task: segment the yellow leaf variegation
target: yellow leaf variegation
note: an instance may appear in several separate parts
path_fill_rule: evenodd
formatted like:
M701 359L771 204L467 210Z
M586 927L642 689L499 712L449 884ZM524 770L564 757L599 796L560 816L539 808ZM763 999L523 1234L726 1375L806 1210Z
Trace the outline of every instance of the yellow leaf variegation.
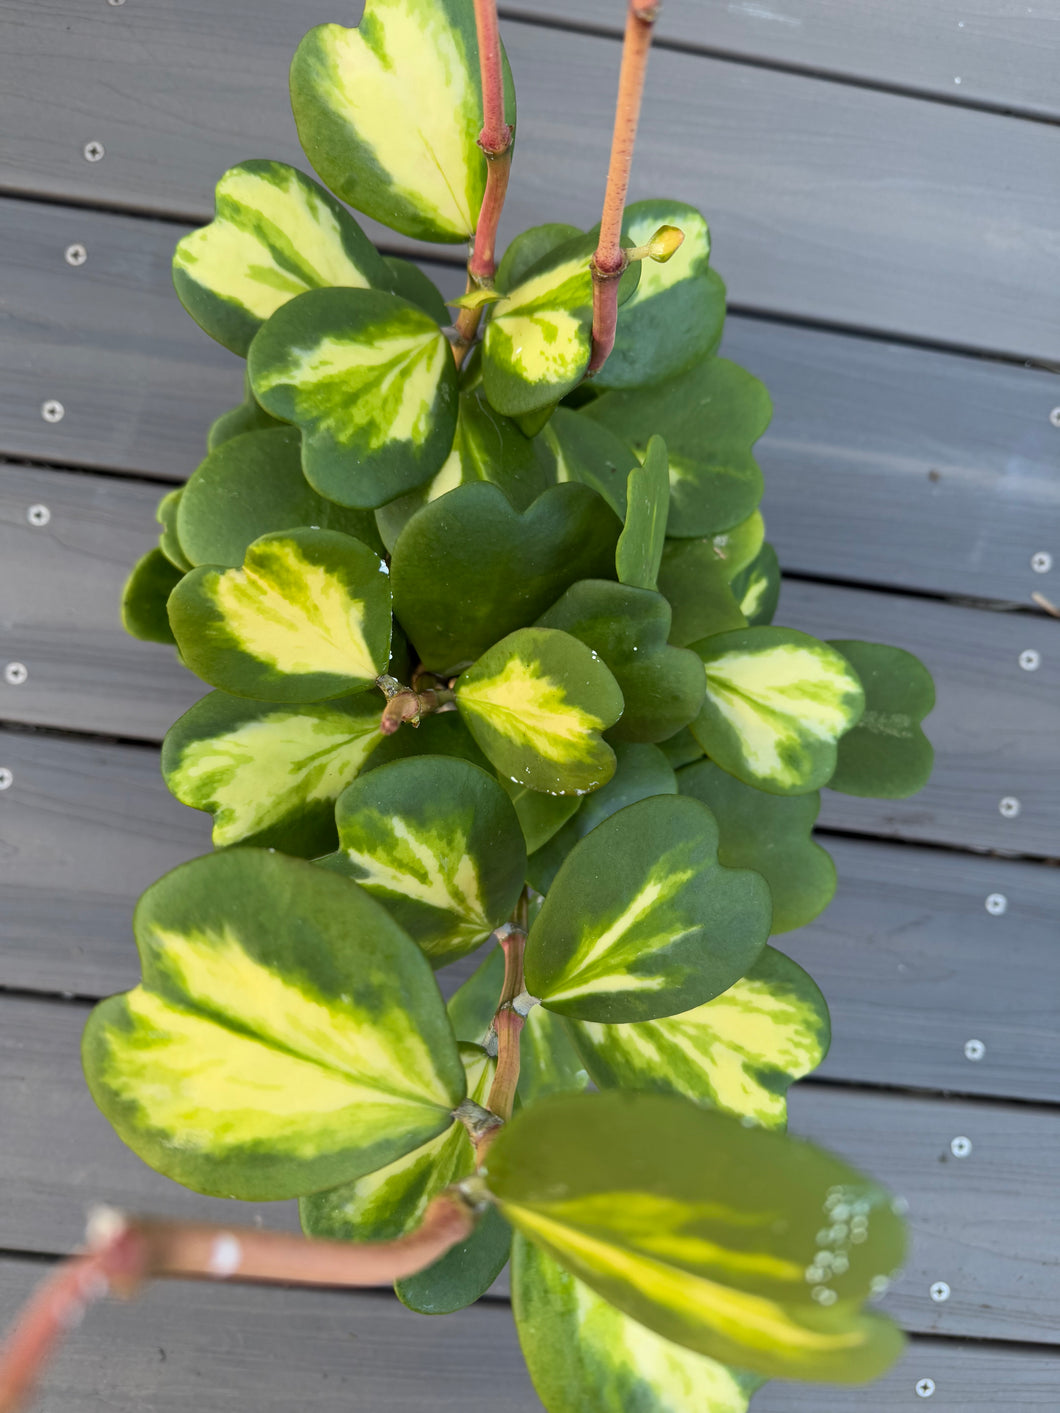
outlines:
M865 1300L884 1287L904 1251L904 1230L887 1192L814 1145L696 1106L680 1096L611 1092L547 1098L521 1112L501 1131L490 1149L486 1183L511 1225L603 1298L658 1335L714 1360L766 1376L855 1383L872 1379L901 1351L902 1334L890 1321L860 1308Z
M853 668L835 648L796 630L764 626L717 634L693 646L705 663L707 697L691 730L709 756L724 770L756 788L780 795L808 793L826 783L835 769L837 740L856 724L864 708L864 690Z
M291 68L291 98L301 143L314 168L337 194L359 210L406 235L423 240L454 243L468 239L474 232L486 182L486 158L475 142L482 124L482 95L473 7L461 0L369 0L358 28L325 23L309 31L298 47ZM515 124L514 95L505 62L507 122Z
M236 850L196 860L171 872L146 892L136 910L135 929L143 970L143 984L96 1007L84 1035L84 1062L92 1094L121 1137L149 1164L197 1191L252 1200L280 1199L318 1191L378 1169L446 1130L464 1093L464 1074L444 1008L425 958L379 905L350 882L301 861L260 850Z
M230 168L217 183L215 221L181 239L176 249L173 268L175 288L189 314L215 339L244 356L256 331L275 311L292 298L310 289L338 286L390 288L391 276L382 259L346 210L316 182L282 162L255 160Z

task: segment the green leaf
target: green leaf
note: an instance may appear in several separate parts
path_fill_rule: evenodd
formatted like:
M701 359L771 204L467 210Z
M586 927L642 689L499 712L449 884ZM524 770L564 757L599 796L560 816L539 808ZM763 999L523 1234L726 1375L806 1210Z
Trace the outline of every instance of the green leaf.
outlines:
M711 535L705 541L722 568L728 581L732 582L740 572L752 564L763 547L765 531L765 523L760 511L756 510L747 518L728 530Z
M856 726L839 743L836 768L828 782L830 788L850 795L903 799L921 790L931 776L935 752L919 724L935 707L935 690L931 675L918 658L902 649L886 645L850 640L832 640L829 645L840 652L855 670L865 690L865 709Z
M592 488L607 501L621 521L625 520L628 473L639 464L633 449L605 427L566 407L560 407L554 414L535 445L547 467L551 480L560 483L571 481L580 482Z
M176 645L168 617L167 602L172 591L183 576L183 571L175 567L160 548L154 548L138 560L124 586L121 603L122 624L130 635L141 640Z
M301 469L301 436L295 427L283 428L250 432L225 441L204 460L183 488L177 512L177 529L183 551L193 565L241 566L248 546L264 534L304 527L342 531L382 553L372 513L340 507L316 493L307 483Z
M524 276L549 253L583 234L577 226L561 223L547 223L527 229L516 236L508 246L496 270L495 285L501 291L509 291L521 282Z
M523 1110L499 1133L490 1150L488 1185L510 1223L610 1303L663 1337L709 1357L768 1376L853 1383L871 1380L902 1351L902 1334L891 1322L860 1307L885 1281L904 1253L904 1230L887 1193L847 1165L811 1144L703 1109L678 1096L611 1092L553 1098Z
M575 584L539 620L539 626L563 630L583 642L603 659L617 680L626 705L622 716L609 733L609 740L658 742L694 720L703 702L704 684L702 663L694 653L667 645L671 617L667 602L658 593L602 580L584 579Z
M665 540L670 491L666 447L661 437L652 437L649 441L643 465L630 470L627 483L625 524L616 549L616 569L620 583L649 590L656 589Z
M793 796L778 796L747 785L709 761L701 761L678 772L678 789L709 807L715 818L720 832L719 857L726 866L751 868L761 874L769 884L773 902L773 935L802 927L819 915L829 905L836 888L836 868L829 854L811 839L820 804L818 791Z
M457 374L448 343L437 324L419 308L391 292L371 290L312 290L284 306L256 336L247 359L255 395L266 411L303 429L303 470L312 487L338 504L372 509L417 487L437 472L449 454L457 418Z
M652 434L662 435L668 448L671 496L668 532L671 536L694 537L714 534L732 528L752 514L762 496L763 478L751 450L770 422L771 402L764 386L748 372L732 362L714 356L659 385L639 390L608 392L588 405L581 415L599 421L643 455Z
M552 486L523 513L515 510L499 487L484 483L462 486L422 508L408 522L396 543L391 568L395 612L427 668L446 674L476 659L500 638L535 621L569 585L581 578L610 576L620 525L592 491L581 485Z
M692 726L693 733L716 764L746 783L777 795L805 794L828 782L836 766L836 741L858 721L864 707L864 694L858 678L843 656L832 647L795 629L760 627L715 635L694 646L706 665L706 696L702 710Z
M666 1340L622 1313L567 1270L541 1248L517 1233L512 1246L512 1305L520 1343L534 1386L548 1413L746 1413L750 1396L762 1381Z
M535 1103L553 1094L577 1092L583 1090L588 1082L586 1070L570 1039L565 1020L540 1006L534 1006L526 1018L520 1037L520 1074L518 1088L519 1099L525 1104Z
M770 918L768 887L755 872L722 868L717 857L718 830L709 811L696 800L662 794L630 805L602 822L572 849L551 887L529 935L525 961L526 987L550 1009L575 1019L619 1023L652 1019L686 1010L720 994L748 971L766 943Z
M534 889L543 894L547 894L563 862L576 844L607 818L629 805L656 795L677 794L678 787L675 773L662 753L655 745L615 743L616 769L610 781L586 798L577 814L530 857L527 876Z
M472 974L453 994L448 1003L447 1010L454 1032L459 1040L483 1045L496 1012L505 972L504 951L497 945L488 954Z
M177 531L177 514L184 487L180 487L167 493L159 503L156 512L156 520L162 528L159 545L162 552L174 567L185 573L193 567L183 551Z
M667 740L659 743L659 747L675 771L702 758L705 753L689 729L685 728Z
M174 286L187 312L209 335L244 357L257 330L285 303L308 290L335 287L390 287L390 275L378 253L349 213L315 181L284 163L254 159L227 170L216 186L216 215L212 223L185 236L176 247L173 264Z
M524 836L528 853L532 853L543 846L580 808L582 801L576 796L554 796L534 790L502 775L500 782L514 805Z
M531 443L511 420L502 416L491 407L480 390L473 390L460 393L457 426L450 454L440 470L427 485L379 509L375 516L388 548L393 553L402 529L417 510L462 485L477 482L487 482L497 485L515 510L523 512L550 486L549 478Z
M373 770L392 761L438 755L459 758L490 772L491 766L457 712L451 711L424 717L417 729L405 724L397 733L383 739L366 762L365 771Z
M422 756L393 762L356 779L339 799L336 813L340 846L350 876L381 901L437 968L473 951L510 915L521 893L527 864L524 841L513 806L493 776L460 759L442 756Z
M476 140L482 125L482 93L474 12L463 0L368 0L359 28L325 24L310 30L298 46L291 68L291 98L300 141L312 165L337 195L359 210L408 237L458 244L473 235L485 188L487 161ZM515 125L515 94L505 60L505 121Z
M395 1292L404 1305L420 1314L443 1315L465 1308L481 1298L495 1282L509 1259L512 1235L509 1225L495 1208L490 1207L481 1215L471 1236L464 1242L452 1248L438 1261L423 1271L395 1283Z
M520 629L493 646L458 679L455 690L458 707L473 736L496 770L520 784L551 794L584 794L606 782L614 771L615 755L599 734L617 720L622 710L622 695L611 673L590 649L571 636L553 629Z
M323 1190L377 1169L444 1132L465 1092L464 1075L447 1017L426 959L377 902L355 885L303 861L260 850L235 850L191 861L166 875L142 896L133 921L145 979L137 989L103 1002L90 1016L82 1050L93 1098L127 1144L150 1165L196 1191L251 1200L276 1200Z
M725 285L708 267L710 240L706 221L696 209L681 202L650 200L627 206L622 225L626 245L643 246L662 225L673 225L684 233L684 242L666 263L643 260L639 287L620 313L614 349L593 381L600 389L629 388L658 383L716 352L725 318Z
M710 539L694 540L670 540L666 542L658 576L659 590L673 609L669 638L674 645L684 647L717 634L745 627L746 621L728 579L725 566L716 556Z
M676 1093L769 1128L784 1128L787 1118L786 1093L791 1084L817 1067L827 1053L831 1027L826 1002L810 976L782 953L768 946L747 974L714 1000L678 1015L631 1025L605 1025L568 1021L569 1031L594 1083L600 1087Z
M223 569L203 565L184 577L171 596L169 610L174 633L186 664L204 680L235 695L280 702L311 702L368 688L388 664L391 622L389 581L377 556L360 542L336 531L304 529L265 535L249 546L242 569Z
M740 609L750 626L763 626L771 623L778 607L781 585L781 572L775 549L767 542L762 547L752 562L738 572L732 581L731 587Z
M451 320L442 294L420 267L410 261L397 256L385 255L383 261L390 273L392 287L395 293L421 309L444 328Z
M291 854L313 857L337 846L334 803L380 740L381 701L374 695L307 705L253 702L215 691L197 703L169 729L162 750L162 773L171 792L186 805L213 814L213 842L218 848L242 843L274 847Z
M253 397L248 385L248 394L244 402L217 418L210 426L207 439L207 451L212 452L229 440L247 433L280 428L284 425L264 411Z

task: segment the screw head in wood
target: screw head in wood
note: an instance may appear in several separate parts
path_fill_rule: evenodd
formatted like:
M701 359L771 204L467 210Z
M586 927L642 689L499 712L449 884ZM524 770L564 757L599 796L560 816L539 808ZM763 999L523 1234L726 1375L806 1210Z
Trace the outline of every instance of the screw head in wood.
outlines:
M951 1294L951 1290L948 1284L944 1281L936 1281L930 1288L929 1293L932 1300L937 1303L943 1303L949 1299Z
M1000 916L1007 910L1007 897L1003 894L994 892L988 895L985 901L986 910L993 916Z
M1047 551L1038 551L1031 556L1030 563L1032 570L1036 573L1041 574L1048 573L1051 569L1053 565L1053 556Z
M9 789L13 783L14 778L13 773L8 767L0 767L0 792Z
M28 670L22 662L13 661L6 664L4 671L4 679L7 684L15 686L24 684L28 678Z
M935 1384L933 1380L929 1378L923 1378L916 1383L915 1388L918 1397L925 1398L931 1397L935 1391Z
M1041 664L1041 657L1039 652L1034 649L1025 649L1020 653L1018 661L1020 668L1026 671L1034 671L1038 669Z
M117 7L121 6L125 4L125 0L107 0L108 5L113 7Z
M37 503L30 506L27 510L26 516L27 520L32 526L39 527L45 526L50 522L51 514L49 507L41 503Z
M972 1144L970 1139L965 1136L958 1136L951 1139L950 1149L953 1156L960 1158L964 1158L970 1155L972 1151Z
M1021 807L1020 801L1015 797L1008 796L1002 798L999 802L998 808L1002 816L1009 819L1017 817L1020 813Z
M87 260L87 249L82 243L74 243L67 247L64 253L64 257L67 264L73 267L79 267L85 264Z
M86 161L93 163L97 163L102 160L105 155L105 146L98 140L91 140L84 145L83 150L83 155Z
M969 1039L964 1046L964 1054L966 1059L973 1062L981 1061L984 1058L986 1051L985 1043L978 1039Z
M1049 415L1050 423L1055 427L1060 428L1060 405L1052 409Z
M41 405L41 416L47 423L54 424L60 422L65 415L65 409L62 403L55 399L48 399Z

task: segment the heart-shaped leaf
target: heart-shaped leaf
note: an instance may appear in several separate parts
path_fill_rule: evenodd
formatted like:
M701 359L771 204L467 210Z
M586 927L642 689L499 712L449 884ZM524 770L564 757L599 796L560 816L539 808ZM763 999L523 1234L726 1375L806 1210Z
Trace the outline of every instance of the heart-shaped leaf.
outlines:
M461 0L369 0L359 28L325 24L310 30L298 46L291 68L291 98L300 141L312 165L336 194L359 210L407 236L427 241L459 243L473 236L485 188L487 161L476 140L482 125L482 93L475 19L472 7ZM506 122L515 125L514 89L504 60Z
M768 1376L855 1383L872 1379L892 1363L902 1348L902 1333L888 1320L860 1308L882 1286L904 1253L904 1228L887 1193L838 1159L812 1145L697 1106L680 1096L611 1092L550 1098L521 1112L496 1137L489 1154L488 1186L511 1224L609 1302L656 1333L706 1356ZM817 1237L827 1227L829 1236L823 1248Z
M245 356L256 331L281 306L306 290L333 287L390 287L390 275L381 258L348 211L315 181L284 163L255 159L230 168L217 183L215 221L185 236L177 245L173 265L174 286L186 310L207 333L235 353Z
M763 876L769 884L773 902L773 935L802 927L824 911L836 891L836 869L830 855L811 838L820 805L820 794L815 791L802 795L778 796L747 785L709 761L700 761L680 771L677 777L679 791L701 801L714 815L720 832L719 857L726 866L752 868Z
M172 565L183 573L194 567L183 551L177 531L177 515L184 487L180 487L167 493L158 504L155 518L161 529L159 548Z
M601 1087L676 1093L770 1128L784 1128L787 1118L786 1093L791 1084L817 1067L827 1053L831 1033L827 1003L810 976L783 954L768 946L747 974L716 999L681 1014L633 1025L606 1025L568 1021L569 1030L595 1084Z
M553 1094L579 1092L588 1084L587 1072L570 1039L565 1020L540 1006L534 1006L527 1017L520 1038L520 1071L518 1092L521 1103L532 1104Z
M513 239L506 249L496 271L495 284L499 291L510 291L521 282L524 276L548 254L559 247L584 234L580 229L572 225L561 223L545 223L522 232Z
M509 1225L495 1208L488 1208L479 1218L475 1229L466 1241L454 1247L435 1263L423 1271L395 1283L395 1293L405 1306L419 1313L430 1315L451 1314L474 1303L484 1296L500 1275L509 1258L512 1235Z
M183 488L177 512L177 531L183 551L193 565L241 566L249 545L264 534L303 527L343 531L382 554L372 513L345 508L319 495L307 483L301 469L301 435L295 427L251 432L226 440L204 460Z
M664 742L659 743L659 747L672 767L677 770L695 761L702 759L704 755L703 749L689 729L685 728Z
M692 729L709 756L724 769L746 783L777 795L805 794L828 782L836 766L836 745L840 737L857 723L864 706L864 693L857 675L839 651L799 631L769 626L718 634L694 646L706 665L706 698Z
M573 481L589 486L605 499L621 521L625 521L627 482L629 471L640 463L632 448L605 427L564 406L555 412L535 444L549 471L551 479L558 483Z
M673 644L683 647L720 633L729 632L746 626L747 621L740 608L723 564L714 553L709 539L694 540L669 540L665 545L658 578L659 589L672 608L672 622L669 635Z
M921 790L931 776L935 751L919 724L935 708L935 690L931 675L916 657L902 649L886 645L850 640L833 640L829 643L852 665L865 690L865 709L856 725L839 743L836 768L828 782L830 788L850 795L903 799Z
M530 857L526 875L533 888L546 895L561 866L573 847L604 820L629 805L656 795L676 794L678 789L675 773L658 747L647 744L615 743L616 769L610 781L585 799L576 815Z
M142 896L133 920L145 979L137 989L103 1002L90 1017L82 1048L91 1094L125 1142L150 1165L196 1191L251 1200L277 1200L335 1187L396 1159L446 1130L465 1093L464 1072L428 961L375 900L355 885L303 861L260 850L234 850L194 860L167 874Z
M303 434L302 466L309 483L323 495L343 505L372 509L415 488L437 473L449 454L457 419L457 374L448 342L433 319L416 306L388 291L334 289L310 291L280 308L255 338L247 360L256 399L270 414L301 427Z
M304 529L265 535L249 546L242 569L198 568L183 578L169 600L170 621L184 660L202 679L235 695L280 702L312 702L365 689L387 668L391 622L389 581L377 556L360 542L336 531Z
M652 437L649 441L643 464L628 473L625 523L616 548L616 569L619 581L624 584L649 590L656 589L665 540L670 491L666 447L661 437Z
M771 624L779 603L781 583L781 572L775 549L767 542L762 547L752 562L738 572L731 582L731 588L741 611L750 626L762 626Z
M659 383L716 351L725 318L725 285L709 267L710 239L706 221L696 209L681 202L650 200L627 206L622 226L626 245L643 247L664 224L679 228L685 237L679 249L663 264L645 258L636 291L621 311L614 348L593 382L600 389L627 388Z
M609 734L612 740L652 742L667 738L696 718L702 704L704 688L702 663L695 653L667 645L671 616L666 600L654 592L602 580L585 579L571 586L539 621L539 626L558 629L580 639L607 663L621 689L625 703L624 714Z
M492 408L481 391L477 389L461 393L456 431L449 456L439 472L426 486L379 509L375 515L388 549L393 553L402 528L419 508L464 484L487 481L499 487L515 510L524 512L551 484L546 467L535 453L533 444L510 419L504 417Z
M499 781L513 803L525 838L528 853L532 853L543 846L580 808L582 801L578 796L561 796L551 795L534 790L502 775Z
M373 695L313 704L258 703L215 691L198 702L169 729L162 750L162 773L171 792L185 804L213 814L213 843L219 848L241 843L274 847L294 855L316 856L336 847L335 802L381 740L379 699Z
M516 511L498 486L483 483L462 486L425 506L409 520L396 543L391 567L395 612L427 668L446 674L476 659L507 633L533 623L568 586L580 578L610 576L620 526L615 518L586 485L552 486L523 513Z
M154 548L138 560L124 586L121 603L122 624L130 635L141 640L176 645L168 617L167 602L172 591L183 576L183 571L175 567L160 548Z
M229 440L246 433L281 428L284 424L266 413L254 398L249 378L245 377L245 397L241 404L220 416L210 426L207 439L207 451L212 452Z
M455 690L458 707L473 736L493 766L515 782L551 794L584 794L604 784L614 771L615 755L599 734L617 720L622 711L622 696L613 676L597 655L572 636L554 629L520 629L492 647L458 679Z
M621 1410L635 1410L639 1413L747 1413L750 1396L762 1381L667 1340L622 1313L558 1263L541 1248L517 1233L512 1244L512 1303L519 1340L533 1384L548 1413L617 1413Z
M336 814L341 852L347 873L384 904L437 968L473 951L509 917L519 897L525 877L526 855L522 833L512 804L494 777L461 759L443 756L421 756L392 762L357 779L339 799Z
M573 848L555 879L529 935L525 961L526 988L550 1009L576 1019L615 1023L645 1020L679 1013L719 995L748 971L766 943L770 919L769 889L757 873L721 867L717 855L718 831L710 812L696 800L662 794L629 806L602 822Z
M762 495L763 478L751 450L770 422L771 402L764 386L748 372L730 361L712 356L660 385L634 391L612 391L588 404L581 415L600 421L642 455L652 434L664 437L669 455L671 494L668 534L691 538L726 531L752 515Z

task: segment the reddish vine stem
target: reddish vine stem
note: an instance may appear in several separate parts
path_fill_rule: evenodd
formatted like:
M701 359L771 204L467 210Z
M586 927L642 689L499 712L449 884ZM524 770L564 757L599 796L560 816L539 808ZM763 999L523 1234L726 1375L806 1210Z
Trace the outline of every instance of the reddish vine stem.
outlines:
M613 349L617 324L619 281L627 265L627 258L621 246L622 223L628 189L647 65L655 20L658 12L658 0L629 0L617 99L610 160L597 249L592 260L593 296L592 352L588 370L590 376L600 370Z
M429 1205L420 1229L394 1241L361 1245L309 1240L285 1233L128 1217L108 1211L91 1223L87 1250L60 1265L31 1298L0 1351L0 1413L13 1413L24 1404L63 1334L78 1323L87 1305L111 1293L128 1298L151 1278L223 1278L256 1283L276 1282L335 1287L377 1286L420 1272L471 1235L476 1221L470 1208L456 1196L442 1194Z
M520 1071L520 1039L525 1017L513 1004L524 991L523 961L527 938L525 928L525 891L515 915L521 925L509 927L498 939L505 956L505 973L497 1008L492 1024L492 1030L497 1042L497 1066L485 1107L505 1123L511 1118ZM489 1128L476 1139L476 1155L480 1165L499 1128Z

